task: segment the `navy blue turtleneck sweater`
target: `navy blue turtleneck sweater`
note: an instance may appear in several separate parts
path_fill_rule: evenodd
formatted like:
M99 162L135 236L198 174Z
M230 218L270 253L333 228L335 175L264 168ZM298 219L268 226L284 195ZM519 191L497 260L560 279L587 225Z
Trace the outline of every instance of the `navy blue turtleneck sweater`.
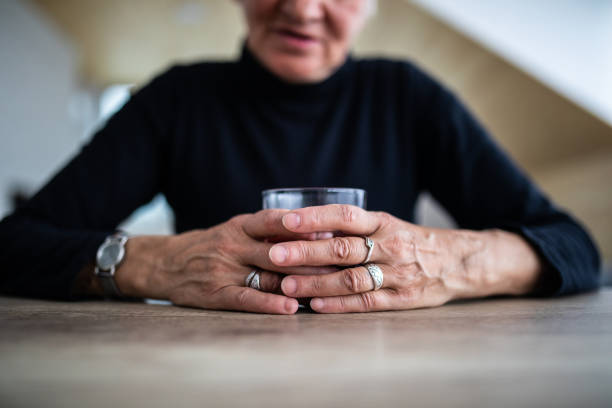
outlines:
M287 84L270 73L245 49L238 62L209 62L173 68L142 88L38 194L0 223L0 291L9 294L70 299L73 281L82 267L93 260L98 246L125 218L159 192L163 193L175 212L177 232L216 225L237 214L257 211L261 205L261 189L300 186L337 186L367 189L369 209L387 212L412 222L417 195L428 190L453 216L461 227L470 229L503 228L523 235L549 267L538 293L548 295L572 293L597 287L600 258L588 234L572 217L556 208L497 146L462 104L449 92L408 62L381 60L349 60L324 82L304 85Z

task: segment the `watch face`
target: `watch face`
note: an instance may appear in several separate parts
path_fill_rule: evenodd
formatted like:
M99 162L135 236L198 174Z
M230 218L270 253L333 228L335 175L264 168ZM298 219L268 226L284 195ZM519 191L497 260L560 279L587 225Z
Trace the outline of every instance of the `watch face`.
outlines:
M112 242L107 245L103 246L98 254L97 262L99 268L103 270L107 270L118 264L122 260L124 253L124 248L122 244L118 242Z

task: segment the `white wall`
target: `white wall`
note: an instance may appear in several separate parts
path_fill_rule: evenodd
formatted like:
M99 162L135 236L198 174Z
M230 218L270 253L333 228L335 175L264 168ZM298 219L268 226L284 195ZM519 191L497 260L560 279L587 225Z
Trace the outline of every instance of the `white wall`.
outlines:
M500 55L607 122L612 125L612 1L606 0L411 0Z
M88 109L89 100L83 90L79 89L77 70L77 55L70 43L33 7L27 1L13 0L0 0L0 218L11 209L7 195L14 186L21 185L29 192L36 190L63 163L76 151L83 137L85 123L75 117L78 113Z

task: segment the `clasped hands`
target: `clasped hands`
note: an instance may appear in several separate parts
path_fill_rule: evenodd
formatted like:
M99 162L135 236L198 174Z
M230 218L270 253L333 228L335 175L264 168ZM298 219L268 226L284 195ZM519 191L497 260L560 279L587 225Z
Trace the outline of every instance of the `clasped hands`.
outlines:
M518 251L515 255L521 255L520 237L499 230L483 231L449 230L426 228L403 221L386 213L366 211L358 207L347 205L328 205L294 210L263 210L253 214L239 215L224 223L208 229L192 231L168 237L139 236L129 239L126 260L117 271L116 277L120 290L127 295L171 300L174 304L211 309L234 310L280 314L294 314L298 308L297 298L311 298L310 307L318 313L361 312L408 309L441 305L453 299L484 296L499 293L518 294L527 292L534 280L522 275L498 276L490 261L503 242ZM367 269L362 265L368 253L363 236L369 236L375 243L370 261L379 266L385 276L382 287L375 291L373 281ZM260 291L245 286L245 277L254 269L260 270Z

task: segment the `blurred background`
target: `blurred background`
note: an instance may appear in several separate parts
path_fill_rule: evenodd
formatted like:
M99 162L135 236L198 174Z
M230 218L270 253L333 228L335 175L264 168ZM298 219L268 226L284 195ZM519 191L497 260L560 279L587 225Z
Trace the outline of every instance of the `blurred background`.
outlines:
M555 201L578 216L595 236L609 269L612 257L612 0L379 0L377 13L359 39L354 49L356 56L377 55L408 58L432 74L458 94L511 155ZM0 218L9 213L18 203L33 193L87 141L98 127L129 98L130 93L173 64L204 59L233 59L238 55L244 33L240 9L230 0L0 0ZM139 210L122 226L132 233L172 233L172 213L161 196ZM419 220L428 225L451 226L453 221L426 195L419 205Z

